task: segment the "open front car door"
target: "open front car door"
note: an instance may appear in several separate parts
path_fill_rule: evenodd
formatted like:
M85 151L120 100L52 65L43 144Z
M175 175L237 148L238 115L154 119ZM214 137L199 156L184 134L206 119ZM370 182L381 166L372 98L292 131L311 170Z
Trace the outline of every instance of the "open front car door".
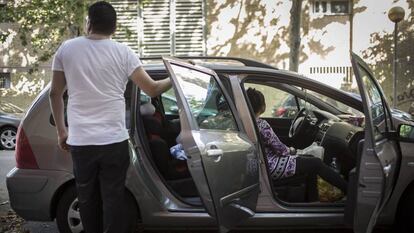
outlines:
M349 182L348 198L345 213L345 222L351 225L356 233L371 233L375 224L378 216L381 210L389 198L393 190L399 170L401 160L397 142L395 140L395 132L391 117L391 113L382 90L367 65L356 55L352 53L352 64L355 76L359 87L365 116L365 135L364 140L359 143L358 154L356 169L351 172Z
M177 142L182 144L188 159L187 164L205 207L208 213L218 221L221 231L225 231L254 215L259 191L259 182L258 159L256 149L253 143L249 141L237 116L237 112L232 102L215 72L206 68L192 65L173 58L164 58L164 63L169 73L178 101L181 130Z

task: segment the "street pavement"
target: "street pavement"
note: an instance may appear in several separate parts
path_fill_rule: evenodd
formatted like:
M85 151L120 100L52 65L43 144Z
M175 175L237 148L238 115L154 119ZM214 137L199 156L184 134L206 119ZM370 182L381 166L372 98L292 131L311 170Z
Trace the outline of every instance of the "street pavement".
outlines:
M14 151L8 151L0 150L0 216L6 215L9 210L11 210L9 203L8 194L6 186L6 175L15 165ZM37 222L27 221L23 223L23 228L27 230L23 232L38 233L59 233L55 222ZM232 231L232 233L292 233L329 233L333 230L313 230L291 230L269 231ZM352 230L335 230L335 233L352 233ZM389 231L378 230L373 233L390 233ZM215 231L197 231L197 233L211 233L215 233ZM165 233L172 232L174 231L158 231L155 233ZM192 231L183 231L189 233L196 233ZM0 226L0 233L2 233ZM176 230L175 233L179 233Z
M8 172L15 166L14 151L0 151L0 213L5 212L9 209L8 200L9 200L6 185L6 179L5 179Z

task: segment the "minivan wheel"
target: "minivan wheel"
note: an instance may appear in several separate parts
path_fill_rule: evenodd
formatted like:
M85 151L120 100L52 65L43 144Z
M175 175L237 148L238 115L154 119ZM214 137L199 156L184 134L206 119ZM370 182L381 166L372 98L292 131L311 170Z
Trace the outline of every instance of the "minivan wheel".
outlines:
M74 185L72 185L64 192L59 201L57 206L56 217L57 226L60 233L84 233L83 227L80 216L78 199L77 198L76 189ZM127 191L125 199L127 208L126 212L128 217L128 232L132 232L139 233L143 231L140 223L138 226L139 220L139 215L137 206L132 196Z
M13 150L15 149L16 141L16 136L17 132L16 128L10 127L5 127L1 129L0 130L0 148L2 149L9 150Z

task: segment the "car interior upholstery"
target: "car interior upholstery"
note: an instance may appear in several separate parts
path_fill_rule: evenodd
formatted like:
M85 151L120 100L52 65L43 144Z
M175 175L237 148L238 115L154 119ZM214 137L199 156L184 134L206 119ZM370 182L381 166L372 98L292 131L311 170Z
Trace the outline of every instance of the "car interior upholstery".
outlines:
M172 157L170 153L170 148L175 140L173 140L169 137L175 132L177 137L180 130L172 126L175 123L165 123L162 115L157 109L151 102L160 103L154 99L150 102L142 103L140 106L140 113L147 137L147 141L151 152L151 158L160 174L171 188L179 195L182 197L193 197L198 195L198 193L188 169L186 161L177 160Z

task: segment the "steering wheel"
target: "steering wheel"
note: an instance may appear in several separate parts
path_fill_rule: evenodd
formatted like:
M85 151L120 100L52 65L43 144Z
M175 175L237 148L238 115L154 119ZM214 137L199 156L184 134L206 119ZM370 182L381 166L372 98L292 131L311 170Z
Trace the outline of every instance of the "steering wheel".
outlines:
M304 135L308 128L312 125L312 120L310 116L309 118L309 112L310 110L306 108L302 108L296 115L292 122L292 123L289 130L289 138L294 138L298 136L299 135Z

